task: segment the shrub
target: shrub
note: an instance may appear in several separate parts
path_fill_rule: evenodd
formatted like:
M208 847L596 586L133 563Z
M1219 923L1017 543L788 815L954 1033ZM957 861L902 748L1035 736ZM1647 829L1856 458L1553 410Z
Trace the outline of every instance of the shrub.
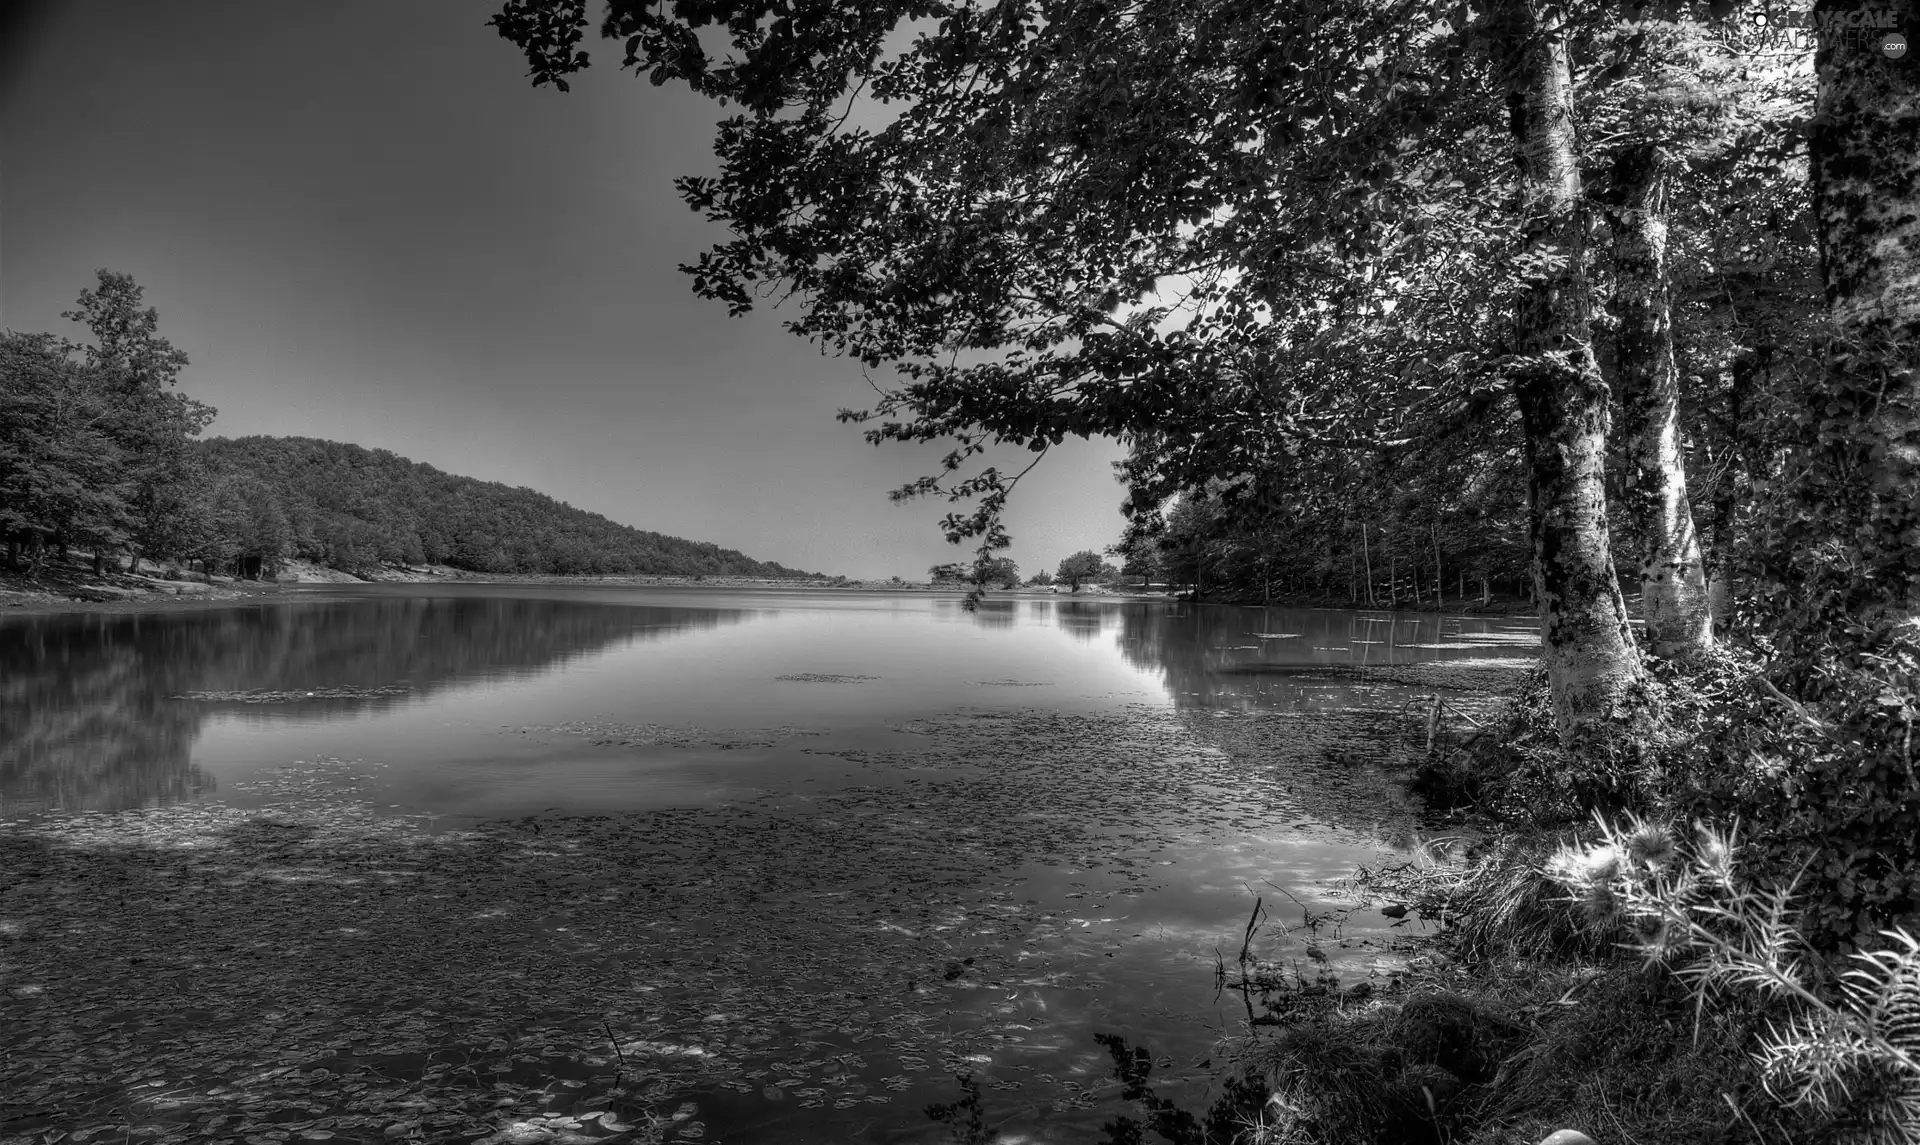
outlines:
M1854 966L1841 977L1835 1002L1821 988L1822 965L1793 925L1792 885L1759 892L1736 876L1737 848L1733 834L1700 827L1689 841L1667 824L1631 819L1624 828L1601 820L1596 842L1562 847L1548 866L1555 879L1567 887L1591 925L1614 930L1651 965L1669 967L1693 992L1697 1022L1710 1003L1728 993L1747 992L1778 1003L1788 1012L1785 1024L1771 1026L1754 1053L1768 1093L1791 1109L1839 1122L1840 1130L1868 1141L1920 1142L1920 942L1904 932L1888 931L1882 949L1854 953Z

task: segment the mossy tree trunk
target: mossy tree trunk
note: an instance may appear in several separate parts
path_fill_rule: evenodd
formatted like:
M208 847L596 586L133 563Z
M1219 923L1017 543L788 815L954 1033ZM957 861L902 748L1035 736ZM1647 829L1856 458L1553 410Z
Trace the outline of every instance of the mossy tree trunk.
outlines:
M1648 644L1655 655L1686 658L1713 644L1713 621L1704 562L1689 500L1681 445L1678 372L1674 355L1667 246L1670 172L1668 158L1658 145L1645 144L1622 149L1614 158L1609 221L1613 237L1614 380L1618 388L1627 465L1623 503L1638 551L1642 615Z
M1525 261L1523 292L1516 309L1511 373L1525 431L1535 588L1557 730L1569 745L1604 736L1614 720L1637 710L1642 666L1613 568L1603 479L1608 425L1608 392L1591 345L1591 297L1583 265L1586 222L1573 126L1572 97L1564 23L1559 9L1529 0L1505 0L1497 27L1506 74L1511 122L1523 181Z
M1817 855L1803 929L1817 947L1877 945L1889 926L1920 931L1920 776L1916 776L1913 735L1920 697L1920 359L1920 114L1920 58L1887 59L1878 44L1888 30L1916 38L1914 0L1820 0L1815 9L1818 89L1807 142L1813 207L1830 341L1824 371L1805 389L1807 434L1792 456L1793 485L1775 505L1760 593L1775 620L1768 674L1781 691L1803 704L1824 731L1818 750L1798 749L1775 831Z

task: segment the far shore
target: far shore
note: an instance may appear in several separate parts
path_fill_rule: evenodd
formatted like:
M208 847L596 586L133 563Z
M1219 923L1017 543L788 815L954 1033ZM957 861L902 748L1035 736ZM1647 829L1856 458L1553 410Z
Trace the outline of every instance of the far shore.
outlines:
M618 575L578 576L479 573L442 566L379 569L362 576L294 561L274 580L250 580L216 576L210 579L173 568L137 576L115 571L96 577L83 561L44 567L36 578L0 570L0 616L82 613L111 614L186 611L230 607L242 602L296 597L308 602L352 599L352 593L329 594L326 589L389 583L638 587L874 593L926 593L958 598L966 593L967 585L905 581L725 576ZM1485 605L1470 599L1464 607L1402 606L1397 609L1371 608L1320 598L1202 601L1248 606L1515 615L1534 612L1525 600L1496 599ZM988 599L1188 600L1162 587L1084 585L1075 593L1062 588L1031 586L989 590Z

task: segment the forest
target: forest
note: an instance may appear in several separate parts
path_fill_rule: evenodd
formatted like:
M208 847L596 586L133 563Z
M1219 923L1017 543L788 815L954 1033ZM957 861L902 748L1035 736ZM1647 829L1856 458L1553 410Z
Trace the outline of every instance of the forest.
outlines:
M695 292L739 314L776 306L787 331L888 380L873 406L840 414L872 443L951 441L938 469L893 493L947 501L946 538L977 543L978 582L1011 541L1003 514L1022 477L1068 436L1118 438L1130 529L1115 553L1213 594L1426 603L1524 587L1540 614L1542 673L1498 725L1463 726L1451 747L1435 701L1420 786L1436 815L1477 815L1478 850L1361 881L1447 923L1452 956L1469 969L1384 1009L1277 972L1263 980L1275 1035L1252 1040L1204 1121L1128 1080L1152 1116L1114 1139L1310 1143L1531 1140L1573 1123L1620 1141L1920 1141L1920 791L1911 750L1920 700L1920 104L1913 0L1270 0L1056 0L610 4L599 21L571 0L506 0L492 24L522 51L532 83L558 89L597 60L716 102L715 167L677 180L682 199L726 234L683 268Z
M216 411L176 390L187 357L159 333L158 318L130 276L103 270L67 317L85 325L94 340L82 346L49 334L0 333L0 531L11 567L28 571L48 555L91 551L97 569L124 554L131 572L142 562L175 561L245 577L270 576L283 561L296 558L347 572L425 563L496 574L806 577L810 574L717 546L631 528L533 491L446 473L382 450L300 437L199 438Z
M296 556L340 569L423 562L488 573L792 577L814 575L727 549L628 527L530 490L453 475L384 451L316 439L257 436L201 442L198 453L214 481L243 491L236 500L250 504L257 498L276 508L264 514L248 513L246 520L265 523L267 532L249 542L248 552L289 550Z

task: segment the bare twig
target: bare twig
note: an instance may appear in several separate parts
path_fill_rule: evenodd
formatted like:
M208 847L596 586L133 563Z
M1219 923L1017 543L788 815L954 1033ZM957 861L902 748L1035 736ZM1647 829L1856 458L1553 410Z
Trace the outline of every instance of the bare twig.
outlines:
M1824 735L1832 735L1826 724L1799 702L1786 695L1763 676L1757 674L1751 677L1751 682L1758 691L1788 708L1811 727Z
M603 1019L603 1028L610 1043L614 1049L619 1063L619 1067L613 1084L616 1088L624 1076L625 1068L624 1055L610 1028L610 1023Z

